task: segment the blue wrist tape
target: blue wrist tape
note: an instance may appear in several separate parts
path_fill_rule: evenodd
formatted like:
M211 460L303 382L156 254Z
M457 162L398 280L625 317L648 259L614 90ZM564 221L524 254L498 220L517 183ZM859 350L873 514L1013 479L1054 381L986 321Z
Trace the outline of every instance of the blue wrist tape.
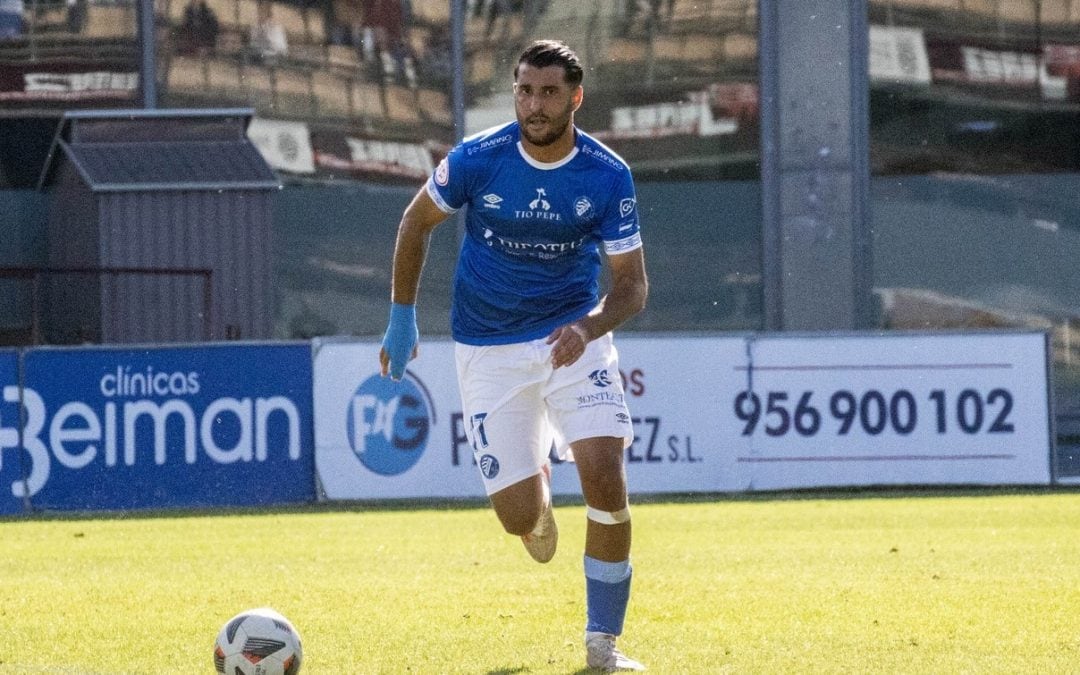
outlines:
M392 303L388 326L382 344L389 358L389 371L392 379L399 380L404 376L405 369L419 338L414 305L407 304Z

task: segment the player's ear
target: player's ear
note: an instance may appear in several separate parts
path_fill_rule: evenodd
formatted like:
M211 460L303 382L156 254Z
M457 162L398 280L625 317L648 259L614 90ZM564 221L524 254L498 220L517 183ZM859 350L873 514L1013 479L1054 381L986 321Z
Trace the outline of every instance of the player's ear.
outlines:
M572 94L572 102L575 113L581 105L583 101L583 87L580 85L578 85Z

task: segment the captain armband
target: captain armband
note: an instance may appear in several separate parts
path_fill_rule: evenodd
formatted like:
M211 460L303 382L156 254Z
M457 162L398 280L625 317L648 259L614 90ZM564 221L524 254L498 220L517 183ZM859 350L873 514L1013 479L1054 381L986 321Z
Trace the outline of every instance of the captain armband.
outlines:
M630 510L628 506L620 510L612 512L603 511L587 505L586 510L586 514L588 519L599 524L608 525L615 525L629 522L630 518Z

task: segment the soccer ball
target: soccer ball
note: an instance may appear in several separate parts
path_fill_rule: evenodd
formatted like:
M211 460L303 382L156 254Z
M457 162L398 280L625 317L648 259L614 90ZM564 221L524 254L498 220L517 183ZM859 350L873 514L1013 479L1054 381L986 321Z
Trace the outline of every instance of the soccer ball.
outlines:
M239 613L224 625L217 636L213 653L216 673L230 675L296 675L300 670L302 659L302 645L300 635L288 619L271 608L256 608Z

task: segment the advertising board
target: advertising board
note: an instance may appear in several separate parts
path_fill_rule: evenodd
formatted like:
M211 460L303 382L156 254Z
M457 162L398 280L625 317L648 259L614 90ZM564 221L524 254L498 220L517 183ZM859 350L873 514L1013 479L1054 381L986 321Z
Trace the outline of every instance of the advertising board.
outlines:
M1048 484L1051 453L1046 334L1037 332L1017 334L912 335L656 337L624 335L617 338L621 376L636 435L625 454L631 493L720 492L894 484ZM327 499L442 498L482 497L484 493L463 426L451 341L426 341L400 384L379 376L377 343L340 342L317 345L314 360L315 467ZM553 465L553 493L580 494L572 464Z
M133 105L139 94L139 74L134 47L130 52L132 58L111 58L91 59L80 57L73 48L68 54L45 63L32 60L0 63L0 111L11 109L50 109L59 110L75 108L123 107Z
M147 508L265 505L311 501L316 497L313 477L310 346L306 344L232 344L195 347L32 349L24 353L24 389L5 385L0 434L4 464L0 509L12 510L11 501L26 498L34 509L65 510L117 510ZM21 394L24 415L21 452L12 452L12 439L18 444L18 402ZM23 467L25 481L15 480L8 464Z
M328 499L373 499L483 496L483 489L464 430L454 367L453 343L446 341L425 342L421 347L422 357L411 362L404 378L398 383L379 375L379 343L316 342L314 349L315 468L320 484Z
M405 378L397 384L378 373L378 343L325 343L315 349L314 391L317 475L328 499L484 497L484 491L464 429L451 341L424 342L421 357L411 362ZM744 344L738 339L673 338L661 340L628 339L620 342L621 374L635 432L635 440L627 450L627 469L633 489L652 492L720 489L718 415L702 413L719 410L721 404L715 384L721 377L721 364L734 360ZM552 488L555 494L579 494L578 479L572 463L553 465ZM710 353L713 357L689 368L672 369L673 354Z
M730 364L721 383L725 422L722 426L733 452L729 469L736 489L786 489L824 486L962 484L1049 484L1051 451L1047 338L1044 332L911 335L775 337L748 340L745 360Z

